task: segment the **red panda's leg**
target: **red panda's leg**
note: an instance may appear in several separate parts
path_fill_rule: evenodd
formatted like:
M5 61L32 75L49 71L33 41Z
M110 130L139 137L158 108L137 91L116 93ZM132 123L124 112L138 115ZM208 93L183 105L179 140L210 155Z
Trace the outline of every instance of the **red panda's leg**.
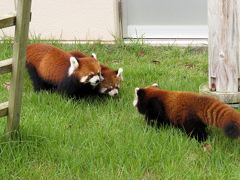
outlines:
M73 97L77 95L78 89L78 84L79 84L76 79L72 76L68 76L64 78L62 82L60 82L57 88L57 91L61 94L69 97Z
M150 98L148 101L146 106L145 119L148 124L152 126L154 125L158 127L160 127L162 125L169 124L169 123L166 119L164 107L160 100L159 100L156 98Z
M189 136L194 138L200 142L204 141L206 140L208 135L206 131L206 125L201 121L202 120L196 117L192 117L186 120L181 128L185 131L188 135Z
M66 76L63 81L58 85L57 90L59 93L65 96L70 97L77 99L78 99L85 96L89 95L93 92L95 92L92 86L88 83L86 84L80 83L78 79L77 79L73 76Z
M27 64L26 66L31 79L33 84L33 87L35 91L46 90L53 90L56 88L53 85L43 80L38 74L34 66L30 64Z

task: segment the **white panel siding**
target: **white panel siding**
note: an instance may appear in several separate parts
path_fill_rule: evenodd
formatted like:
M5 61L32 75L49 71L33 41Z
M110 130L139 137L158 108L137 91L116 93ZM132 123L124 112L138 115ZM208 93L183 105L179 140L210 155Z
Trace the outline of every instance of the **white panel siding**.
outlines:
M208 33L207 28L207 0L123 0L123 36L126 38L136 38L136 36L140 37L149 38L207 38Z
M128 25L127 29L128 33L125 37L128 38L153 38L151 39L158 38L197 38L204 39L208 37L208 27L203 25L189 26L177 26L171 25L167 26L155 25L156 26L150 25L141 25L143 26L137 25Z

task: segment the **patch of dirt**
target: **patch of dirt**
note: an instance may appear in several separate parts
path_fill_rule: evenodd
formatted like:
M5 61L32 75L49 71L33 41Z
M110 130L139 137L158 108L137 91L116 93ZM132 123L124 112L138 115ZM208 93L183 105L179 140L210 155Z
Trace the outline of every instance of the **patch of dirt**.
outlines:
M209 144L205 143L203 146L204 153L205 152L211 152L212 150L212 146Z
M186 64L183 66L187 69L194 69L196 66L197 65L191 64Z
M158 60L152 60L151 62L155 64L160 64L160 61Z

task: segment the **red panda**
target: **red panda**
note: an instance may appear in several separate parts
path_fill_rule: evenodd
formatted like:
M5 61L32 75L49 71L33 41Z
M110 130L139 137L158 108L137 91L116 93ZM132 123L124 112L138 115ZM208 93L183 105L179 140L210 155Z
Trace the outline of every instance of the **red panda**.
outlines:
M200 95L196 93L188 92L171 91L163 90L157 87L157 84L152 84L154 85L143 88L135 88L135 99L133 104L141 114L145 115L145 119L148 125L155 125L158 127L165 124L170 124L181 129L187 133L191 137L193 137L199 141L205 141L207 137L206 127L209 125L224 129L225 135L231 138L240 138L240 112L235 111L234 109L220 101L214 98L207 96Z
M114 70L102 64L100 64L101 68L101 72L103 77L103 79L99 84L97 88L94 88L101 94L107 94L110 96L114 96L118 95L120 87L120 83L123 79L122 72L123 74L123 69L121 68L117 69L119 70ZM73 56L79 58L88 56L78 51L70 51L72 52L68 52ZM91 54L96 58L97 58L95 54Z
M53 46L45 44L32 44L27 47L26 58L26 65L32 81L35 91L46 90L56 90L59 92L69 96L81 96L85 93L83 87L87 86L93 88L95 88L100 82L102 80L100 63L93 57L88 57L88 56L80 58L73 57L71 54Z

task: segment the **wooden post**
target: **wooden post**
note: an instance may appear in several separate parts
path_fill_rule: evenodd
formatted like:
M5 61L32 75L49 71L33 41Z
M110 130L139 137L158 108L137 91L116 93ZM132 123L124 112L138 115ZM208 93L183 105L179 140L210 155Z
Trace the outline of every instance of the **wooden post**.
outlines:
M240 102L240 41L240 4L239 0L208 0L208 21L209 33L208 42L209 64L209 80L208 87L201 87L200 91L215 96L226 103L233 104L239 104Z
M25 64L26 49L28 38L28 34L30 18L31 0L18 0L17 10L16 21L15 34L13 50L13 57L12 72L10 90L9 104L8 113L8 118L6 130L6 135L10 138L17 129L18 131L20 117L21 103L22 92L23 86L23 75Z

